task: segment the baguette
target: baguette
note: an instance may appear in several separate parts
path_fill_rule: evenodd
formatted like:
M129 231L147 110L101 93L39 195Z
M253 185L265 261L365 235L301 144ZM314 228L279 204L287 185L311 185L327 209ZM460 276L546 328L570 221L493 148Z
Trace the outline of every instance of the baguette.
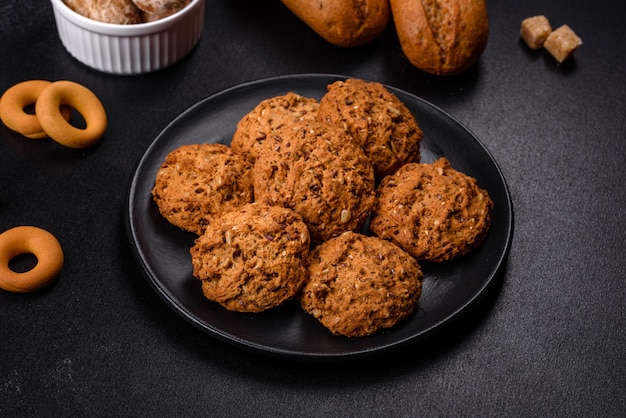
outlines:
M403 53L414 66L426 72L437 75L455 75L467 70L475 64L486 47L489 30L486 0L390 0L392 14Z
M359 1L347 0L319 0L315 1L305 0L280 0L286 7L325 40L339 47L352 47L362 45L371 41L381 35L389 22L391 14L388 0L363 0Z

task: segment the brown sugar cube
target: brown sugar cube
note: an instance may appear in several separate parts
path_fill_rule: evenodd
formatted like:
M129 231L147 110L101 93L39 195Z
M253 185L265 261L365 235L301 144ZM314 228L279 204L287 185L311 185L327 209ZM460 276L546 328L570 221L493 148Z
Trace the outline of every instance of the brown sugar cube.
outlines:
M522 38L531 49L538 49L543 47L545 41L552 31L552 29L548 20L544 15L535 16L527 18L522 21L520 34Z
M582 41L573 31L569 26L563 25L551 33L546 40L543 47L560 63L564 62L568 58L572 55L579 46L582 45Z

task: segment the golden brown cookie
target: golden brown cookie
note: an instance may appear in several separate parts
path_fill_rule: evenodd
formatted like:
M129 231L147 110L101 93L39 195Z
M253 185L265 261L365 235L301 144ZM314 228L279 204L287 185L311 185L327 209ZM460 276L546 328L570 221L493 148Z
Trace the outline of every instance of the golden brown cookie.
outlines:
M238 208L221 216L208 226L204 235L196 239L195 244L190 251L193 267L193 275L202 281L202 289L205 297L220 304L228 310L247 312L259 312L279 305L295 296L307 277L306 263L309 252L310 240L309 233L301 217L293 211L285 208L252 203Z
M302 308L317 319L334 334L353 337L370 335L381 329L392 327L415 311L421 292L422 271L417 261L408 254L392 243L373 236L367 236L351 232L346 233L325 242L314 249L309 257L309 278L302 290L299 297Z
M161 213L168 221L184 230L200 235L215 215L253 201L253 188L250 165L223 144L192 144L179 147L168 154L157 173L152 195Z
M132 0L64 0L65 4L74 11L88 18L106 23L117 24L132 24L141 23L141 18L139 10L135 5Z
M269 98L262 101L239 121L231 142L231 148L250 162L254 163L263 144L272 134L274 130L286 124L291 124L296 121L305 120L316 120L319 104L316 99L304 97L292 92L283 95Z
M487 191L480 188L475 179L452 168L448 160L443 158L431 164L410 163L404 166L393 175L385 177L377 188L377 204L370 223L370 229L381 238L392 241L419 260L441 262L468 254L483 241L490 227L493 203Z
M394 173L403 163L420 161L420 144L423 134L415 118L406 106L392 93L387 90L382 84L358 79L349 79L345 81L338 81L329 85L326 93L320 101L318 116L320 120L342 127L362 146L366 155L371 159L377 178Z
M296 122L275 130L270 141L260 152L253 169L253 176L255 200L266 204L283 206L293 209L301 215L309 228L313 242L320 242L338 235L343 232L360 228L371 211L375 200L375 183L373 170L369 160L362 151L341 128L318 121Z

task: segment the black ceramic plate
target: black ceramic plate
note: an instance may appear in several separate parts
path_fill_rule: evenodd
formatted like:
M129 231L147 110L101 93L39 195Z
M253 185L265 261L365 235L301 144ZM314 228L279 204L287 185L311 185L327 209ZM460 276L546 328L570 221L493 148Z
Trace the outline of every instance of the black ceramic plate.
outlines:
M204 298L199 281L193 277L189 252L195 237L172 226L160 214L150 195L158 168L170 151L184 144L211 142L229 143L238 121L262 100L292 91L307 97L321 98L328 84L344 77L329 75L294 75L274 78L243 84L206 98L184 112L172 122L156 137L139 162L132 178L128 196L127 221L128 232L138 261L151 285L170 307L191 323L207 333L240 347L270 355L305 359L345 358L374 353L421 340L462 313L483 293L500 272L505 262L512 235L512 206L506 183L495 161L476 137L446 113L421 99L405 92L389 87L412 111L425 134L421 146L422 162L431 162L442 156L448 158L453 167L476 178L480 186L488 191L495 204L491 229L483 245L471 255L459 260L439 265L423 264L424 274L423 291L417 311L407 320L393 328L371 336L353 339L333 335L315 319L302 311L295 301L265 312L253 314L231 312Z

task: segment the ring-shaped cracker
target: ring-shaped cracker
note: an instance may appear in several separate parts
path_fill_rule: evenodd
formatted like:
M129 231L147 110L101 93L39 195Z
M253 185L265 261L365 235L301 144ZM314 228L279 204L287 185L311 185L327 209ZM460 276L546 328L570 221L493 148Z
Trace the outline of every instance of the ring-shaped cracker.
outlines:
M103 106L99 99L92 91L78 83L63 80L52 83L42 91L36 103L35 111L43 129L51 138L62 145L72 148L85 148L93 145L99 141L105 133L107 125L107 117ZM73 108L81 115L85 122L86 126L83 130L73 126L61 116L59 108L64 105Z
M36 103L42 91L52 83L46 80L28 80L14 85L4 92L0 101L0 118L5 125L10 129L22 135L31 139L41 139L49 137L42 127L36 114L32 114L25 112L25 108ZM69 120L70 116L70 109L64 106L61 108L61 114L65 120Z
M60 244L53 234L43 229L31 226L19 226L10 229L0 234L0 288L12 292L24 293L38 290L53 282L58 276L64 263L64 255ZM33 254L37 259L37 264L30 270L22 273L13 271L9 266L9 262L15 257L24 254Z

